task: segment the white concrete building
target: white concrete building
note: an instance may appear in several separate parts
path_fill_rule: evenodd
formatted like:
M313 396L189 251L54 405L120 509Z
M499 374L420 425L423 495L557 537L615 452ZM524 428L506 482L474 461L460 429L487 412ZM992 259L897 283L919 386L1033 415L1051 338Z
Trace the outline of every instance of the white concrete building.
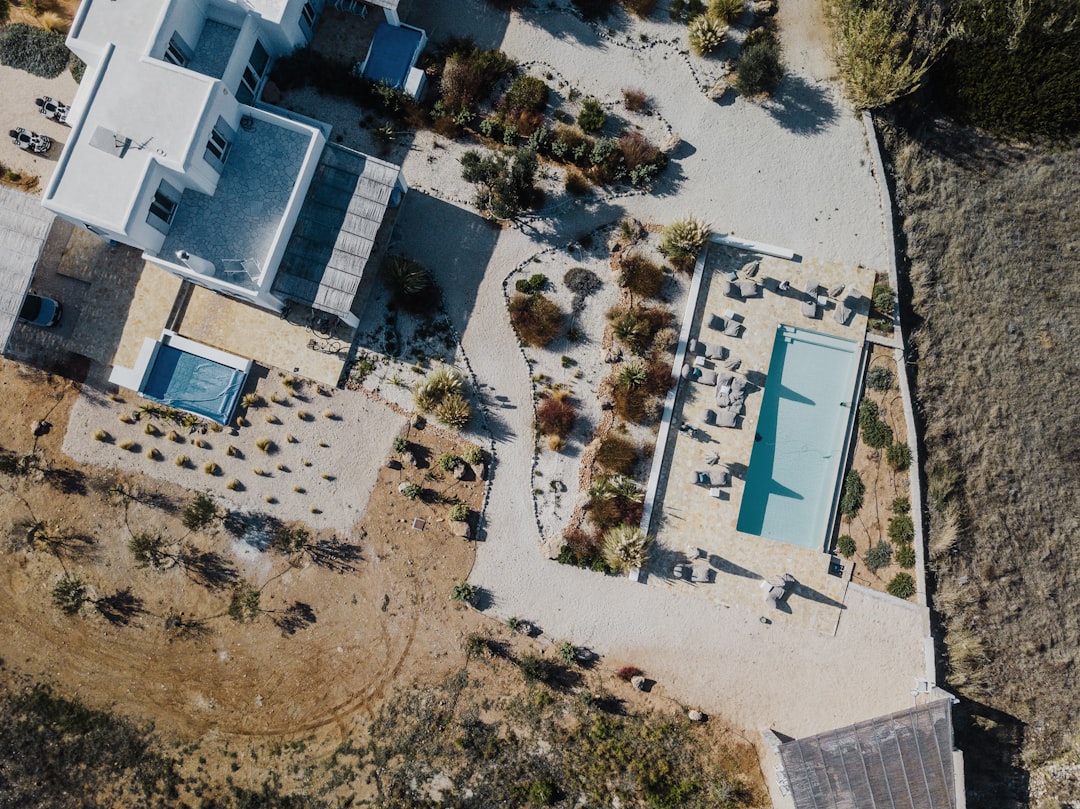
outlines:
M83 0L68 36L68 47L88 65L68 118L72 132L44 194L43 206L103 238L141 248L147 260L194 283L278 312L291 300L325 311L355 326L354 297L387 208L398 205L407 188L398 166L327 143L328 126L258 102L273 60L309 42L325 0ZM320 244L293 240L297 222L316 219L336 225L322 228ZM316 178L334 174L332 193L327 194ZM278 278L288 251L290 278Z

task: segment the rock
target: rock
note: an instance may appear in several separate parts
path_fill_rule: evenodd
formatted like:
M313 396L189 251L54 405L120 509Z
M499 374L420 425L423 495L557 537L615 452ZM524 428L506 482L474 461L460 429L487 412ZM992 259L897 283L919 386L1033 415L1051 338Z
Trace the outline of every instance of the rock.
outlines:
M409 481L404 481L399 484L398 489L399 493L404 494L406 490L410 485Z
M636 675L631 678L631 683L633 687L640 691L644 691L645 689L646 680L644 676L640 675Z
M687 714L689 720L695 722L704 722L706 718L705 714L695 709L690 709Z
M394 458L390 458L387 462L387 468L394 470L398 470L402 469L402 464L398 459Z
M614 406L612 401L606 399L601 401L600 406L601 411L608 411L612 410Z
M411 451L408 450L402 453L402 461L415 468L419 468L419 458Z
M718 100L722 98L728 93L731 88L731 86L727 78L721 78L712 85L707 92L707 96L713 100Z
M467 539L471 539L472 535L471 528L468 522L451 521L450 524L451 531L453 535Z
M31 424L32 432L32 436L37 437L42 436L48 432L51 426L48 422L41 420L36 420Z
M458 480L472 479L472 468L466 462L456 465L453 471L453 477Z

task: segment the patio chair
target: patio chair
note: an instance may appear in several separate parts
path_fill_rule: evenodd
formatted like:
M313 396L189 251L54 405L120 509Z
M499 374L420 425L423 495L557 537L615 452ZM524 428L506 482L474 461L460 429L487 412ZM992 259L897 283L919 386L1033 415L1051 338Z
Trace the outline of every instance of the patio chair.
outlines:
M716 412L711 409L706 409L704 419L704 424L711 426L716 426Z
M712 487L728 487L731 483L731 474L726 470L719 471L711 472Z
M812 319L817 317L817 311L818 309L816 300L813 296L808 296L801 302L801 312L804 316Z
M700 368L695 368L691 375L691 379L699 384L710 386L716 386L718 375L716 371L710 369Z
M735 428L737 427L738 414L729 408L720 411L718 414L717 425L722 427Z
M694 485L709 487L715 485L709 472L697 471L693 475L693 481Z
M847 325L852 313L846 304L846 302L839 302L837 305L833 315L835 322L843 326Z
M691 580L696 583L707 583L710 579L710 570L707 565L693 565L691 568Z
M743 265L739 272L744 278L754 278L758 273L760 266L760 260L753 260Z
M693 354L704 357L708 359L718 360L722 358L724 350L722 346L702 342L697 340L691 339L688 344L688 351Z

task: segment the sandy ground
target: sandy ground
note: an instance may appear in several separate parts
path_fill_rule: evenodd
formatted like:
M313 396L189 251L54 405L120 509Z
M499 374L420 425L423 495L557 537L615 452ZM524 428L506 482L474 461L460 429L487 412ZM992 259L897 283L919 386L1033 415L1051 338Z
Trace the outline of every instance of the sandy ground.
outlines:
M711 222L715 229L786 246L799 253L846 263L881 266L884 254L880 212L861 125L833 85L820 82L798 53L788 53L792 71L774 102L764 107L738 99L722 106L698 91L686 61L670 48L628 49L597 38L591 28L564 14L526 12L505 17L505 31L481 30L478 40L500 45L518 59L553 63L583 91L611 101L627 83L643 87L683 140L658 194L586 201L564 211L557 220L535 219L522 228L496 232L472 213L427 194L410 194L396 231L396 247L434 267L446 293L446 305L488 402L501 405L489 412L487 425L496 441L496 473L472 580L493 592L492 614L533 618L548 631L646 669L683 698L704 705L750 731L770 725L787 734L809 733L908 706L914 677L923 676L923 614L914 607L857 590L851 592L834 639L759 623L757 615L714 608L660 590L561 566L542 557L530 507L532 436L531 388L528 371L506 317L502 282L507 273L542 247L565 244L627 214L662 223L691 213ZM488 11L479 1L449 8L420 0L409 20L443 36L460 33ZM421 156L410 154L404 163L407 178Z
M54 79L44 79L4 65L0 65L0 110L5 111L3 137L0 141L0 163L14 171L39 177L39 191L45 188L71 131L68 126L48 119L39 113L33 100L46 95L70 104L78 86L67 70ZM8 130L23 127L52 138L53 144L51 150L42 156L17 148L6 135Z

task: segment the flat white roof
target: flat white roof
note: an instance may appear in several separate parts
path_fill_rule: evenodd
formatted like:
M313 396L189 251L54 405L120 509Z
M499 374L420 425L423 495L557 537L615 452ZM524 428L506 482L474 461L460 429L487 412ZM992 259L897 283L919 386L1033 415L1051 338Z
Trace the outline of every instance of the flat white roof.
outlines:
M257 12L264 20L275 22L280 22L288 4L288 0L247 0L246 4Z
M150 39L156 33L157 22L169 0L83 0L70 38L102 49L111 42L122 48L130 48L141 53L147 49Z
M57 170L62 174L62 181L55 185L54 203L66 211L84 210L94 215L86 217L95 222L106 212L116 218L111 224L114 230L124 231L134 199L142 189L144 178L153 160L182 172L209 100L217 85L214 80L129 51L113 50L73 143L65 151Z

